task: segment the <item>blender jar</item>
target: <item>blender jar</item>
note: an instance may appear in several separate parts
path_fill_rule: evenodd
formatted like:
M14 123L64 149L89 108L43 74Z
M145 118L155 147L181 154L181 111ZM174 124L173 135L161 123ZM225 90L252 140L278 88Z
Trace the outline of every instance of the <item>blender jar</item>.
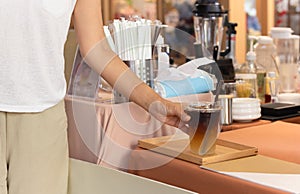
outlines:
M197 0L195 3L195 7L193 11L194 15L194 25L196 40L196 44L202 48L206 48L209 52L216 59L220 52L220 45L222 41L223 33L225 18L227 15L228 11L224 11L222 6L215 0Z
M295 38L293 38L292 32L293 32L291 28L275 27L274 26L271 30L271 37L272 37L277 48L277 55L279 67L280 90L280 92L288 93L297 91L296 90L296 84L297 74L299 46L298 40Z

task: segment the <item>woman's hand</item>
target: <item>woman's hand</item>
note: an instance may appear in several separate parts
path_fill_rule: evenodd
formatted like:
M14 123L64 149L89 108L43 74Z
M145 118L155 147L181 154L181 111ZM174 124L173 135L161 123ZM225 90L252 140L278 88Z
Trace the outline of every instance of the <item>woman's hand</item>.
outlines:
M160 99L159 101L154 101L149 107L149 112L156 118L160 121L169 125L179 128L183 128L188 121L190 120L190 116L188 114L184 112L184 109L183 104L169 101L164 99Z

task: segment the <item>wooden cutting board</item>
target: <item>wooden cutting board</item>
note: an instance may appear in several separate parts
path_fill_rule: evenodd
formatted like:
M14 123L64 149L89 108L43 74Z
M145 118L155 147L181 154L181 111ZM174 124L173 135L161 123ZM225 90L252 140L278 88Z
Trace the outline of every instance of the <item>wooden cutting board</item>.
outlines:
M180 135L175 136L166 136L148 139L139 140L138 145L139 147L169 156L180 159L200 165L208 164L213 163L235 159L245 157L256 155L258 152L257 148L239 144L223 140L216 140L216 149L214 154L201 156L196 154L192 153L189 148L189 140L186 136Z

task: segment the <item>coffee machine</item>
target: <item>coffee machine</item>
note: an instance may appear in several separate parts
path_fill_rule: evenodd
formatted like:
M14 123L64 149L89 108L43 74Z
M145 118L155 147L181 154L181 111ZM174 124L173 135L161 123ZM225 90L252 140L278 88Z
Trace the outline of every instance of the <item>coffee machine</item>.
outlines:
M231 51L231 35L236 34L235 27L238 25L235 23L230 23L228 20L228 11L224 9L222 5L216 0L196 0L193 11L194 17L194 25L196 40L194 44L195 48L195 58L208 57L213 59L217 62L218 66L223 78L224 82L234 82L235 76L234 67L233 63L231 59L227 57ZM227 28L226 34L227 36L227 40L226 49L221 51L222 41L224 28Z

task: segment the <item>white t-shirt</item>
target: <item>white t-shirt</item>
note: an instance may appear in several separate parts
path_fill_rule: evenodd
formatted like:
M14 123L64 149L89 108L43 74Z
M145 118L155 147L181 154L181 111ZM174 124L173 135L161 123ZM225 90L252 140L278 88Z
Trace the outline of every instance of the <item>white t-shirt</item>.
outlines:
M63 55L64 49L64 44L66 40L70 22L71 15L77 0L0 0L0 97L0 111L11 112L40 112L55 105L64 98L66 90L66 83L64 75L64 59Z

